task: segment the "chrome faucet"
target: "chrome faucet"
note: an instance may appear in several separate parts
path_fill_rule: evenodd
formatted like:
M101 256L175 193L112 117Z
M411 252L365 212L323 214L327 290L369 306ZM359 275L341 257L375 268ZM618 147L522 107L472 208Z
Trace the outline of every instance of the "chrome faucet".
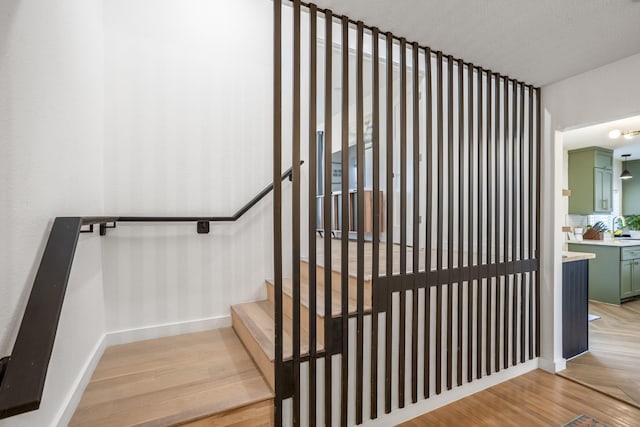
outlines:
M612 224L611 231L612 235L614 235L615 231L616 220L619 219L621 220L622 227L623 229L627 226L626 221L624 216L620 215L616 216L614 216L612 220Z

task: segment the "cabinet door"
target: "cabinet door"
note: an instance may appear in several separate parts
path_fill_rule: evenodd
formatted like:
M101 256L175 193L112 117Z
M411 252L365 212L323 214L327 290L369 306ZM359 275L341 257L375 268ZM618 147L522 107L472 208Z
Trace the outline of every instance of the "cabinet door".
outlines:
M612 172L609 170L598 168L594 168L594 212L611 212L612 208L612 202L611 198L612 194Z
M595 150L595 162L594 166L597 168L612 170L612 153L609 151L605 151Z
M621 270L620 283L620 298L628 298L633 296L633 277L634 263L638 262L635 260L627 260L621 262L620 266ZM636 271L640 274L640 268L636 266Z
M631 292L631 296L636 296L640 295L640 259L631 260L632 264L632 271Z

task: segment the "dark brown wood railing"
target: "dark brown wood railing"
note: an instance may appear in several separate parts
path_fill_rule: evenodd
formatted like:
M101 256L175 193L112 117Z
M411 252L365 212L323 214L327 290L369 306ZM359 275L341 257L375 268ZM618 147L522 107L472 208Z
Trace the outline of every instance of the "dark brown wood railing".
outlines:
M540 181L540 90L515 79L304 2L274 0L274 171L279 169L284 144L291 144L292 164L309 148L309 205L300 205L299 167L293 166L291 268L293 285L292 358L283 361L282 349L276 347L276 424L358 424L397 409L540 356L540 283L539 279ZM277 346L283 345L282 273L289 261L284 259L282 193L278 187L274 207L275 333ZM301 283L299 263L303 259L299 222L308 207L308 325L308 331L300 327ZM357 197L355 233L349 233L348 193L364 194L366 168L371 170L373 194L373 233L365 232L364 197ZM340 145L341 197L335 203L331 195L333 150ZM282 117L283 86L292 87L292 117ZM324 351L317 351L316 314L324 316ZM317 292L321 280L324 287L324 313L316 313ZM321 200L324 237L317 235L317 200ZM341 226L332 228L333 204L340 202ZM355 281L355 312L349 304L350 274ZM318 196L315 177L323 169L324 195ZM292 26L282 22L283 9L292 4ZM367 310L366 282L372 281L371 311ZM318 153L316 133L324 134L324 152ZM292 140L282 138L283 122L292 129ZM339 294L339 311L332 310L332 291ZM356 145L355 167L349 163L349 147ZM291 31L292 45L282 45L284 31ZM284 56L292 55L291 68L282 70ZM302 420L304 401L308 401L308 419ZM308 126L308 144L299 132ZM299 347L306 338L309 344L306 354ZM308 377L303 377L301 365L308 363ZM287 413L284 400L293 399ZM336 368L339 373L339 384L334 384ZM357 178L351 189L349 176ZM300 111L308 111L309 117L301 117ZM331 265L341 271L334 276ZM338 239L329 238L339 229ZM337 146L332 139L339 134ZM340 82L332 81L340 73Z

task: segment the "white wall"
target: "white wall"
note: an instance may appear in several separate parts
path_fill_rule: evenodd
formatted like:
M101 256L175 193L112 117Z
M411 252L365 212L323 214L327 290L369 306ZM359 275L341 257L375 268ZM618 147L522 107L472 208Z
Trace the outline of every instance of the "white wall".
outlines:
M547 369L560 369L564 366L561 344L561 261L562 235L558 232L564 220L564 204L561 198L561 191L563 183L563 151L560 131L640 114L640 86L637 82L640 71L640 54L638 54L544 87L542 91L543 114L542 155L542 246L542 307L546 308L542 328L543 339L542 356Z
M105 211L119 215L231 215L267 185L272 177L272 3L261 0L221 1L200 0L114 0L105 2ZM104 239L105 291L108 332L190 320L217 318L224 324L228 319L230 304L266 297L262 281L272 275L271 199L270 195L235 224L213 225L210 235L196 235L194 224L172 226L134 225L121 224ZM288 168L291 161L283 159L283 168Z
M8 355L11 350L53 218L65 215L101 214L103 210L103 93L102 4L96 0L37 1L33 0L5 0L0 3L0 237L0 355ZM43 426L54 423L81 373L81 367L90 359L102 338L104 324L100 241L96 234L81 236L67 292L40 410L0 421L0 426Z

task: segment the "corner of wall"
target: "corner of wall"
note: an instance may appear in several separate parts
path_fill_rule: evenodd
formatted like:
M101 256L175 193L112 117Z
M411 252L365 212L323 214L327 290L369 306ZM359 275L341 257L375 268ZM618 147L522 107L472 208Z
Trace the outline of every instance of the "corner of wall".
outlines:
M52 425L60 427L64 427L69 424L85 390L107 346L105 334L98 341L86 362L82 367L77 377L54 419Z

